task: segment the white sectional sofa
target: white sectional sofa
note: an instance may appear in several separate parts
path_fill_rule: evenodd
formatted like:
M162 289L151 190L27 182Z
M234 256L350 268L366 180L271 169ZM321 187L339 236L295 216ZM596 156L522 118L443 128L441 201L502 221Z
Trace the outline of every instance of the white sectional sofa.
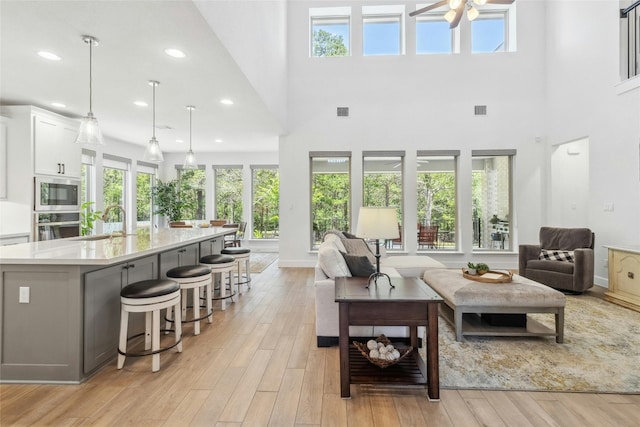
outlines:
M338 344L339 328L338 305L335 301L335 278L343 276L350 277L351 273L347 264L341 252L348 252L343 243L349 243L340 238L338 234L328 233L318 250L318 261L315 267L316 311L316 334L318 347L326 347ZM443 264L427 256L388 256L382 251L380 270L392 277L422 277L426 268L446 268ZM373 337L384 334L390 337L408 337L408 328L395 326L375 326L350 326L350 337ZM346 245L350 247L355 245Z

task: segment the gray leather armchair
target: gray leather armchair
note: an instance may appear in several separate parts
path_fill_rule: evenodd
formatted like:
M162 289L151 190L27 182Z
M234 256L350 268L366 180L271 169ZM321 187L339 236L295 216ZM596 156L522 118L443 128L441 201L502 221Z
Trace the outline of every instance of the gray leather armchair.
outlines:
M540 227L540 243L536 245L519 245L519 271L520 275L560 290L577 293L581 293L593 286L594 282L594 234L589 228L568 228ZM550 250L573 251L573 262L540 259L540 254L542 249Z

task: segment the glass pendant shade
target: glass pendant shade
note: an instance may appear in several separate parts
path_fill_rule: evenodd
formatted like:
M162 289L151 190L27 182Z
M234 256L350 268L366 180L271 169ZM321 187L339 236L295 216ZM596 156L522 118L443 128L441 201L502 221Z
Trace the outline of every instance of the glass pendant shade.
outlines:
M75 142L79 144L92 145L103 145L103 140L102 135L97 120L90 111L87 116L82 118L78 134Z
M152 162L159 163L164 161L164 157L160 148L159 143L155 136L155 88L159 85L159 81L149 81L149 83L153 89L153 106L152 137L149 141L144 155L144 160Z
M163 153L160 148L158 140L157 140L154 135L148 143L144 156L144 160L159 163L164 161Z
M82 36L84 42L89 45L89 112L81 121L80 127L75 142L79 144L90 145L103 145L103 138L96 118L92 112L92 47L98 45L98 41L95 37L84 35L86 36Z
M189 150L186 155L185 161L182 169L197 169L197 164L195 156L192 149L192 111L196 108L190 105L186 107L189 111Z

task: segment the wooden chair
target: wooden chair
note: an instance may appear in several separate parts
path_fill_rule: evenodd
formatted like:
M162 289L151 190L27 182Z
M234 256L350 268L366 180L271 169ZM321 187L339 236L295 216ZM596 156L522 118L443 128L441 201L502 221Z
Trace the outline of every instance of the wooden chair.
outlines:
M435 249L437 248L438 230L438 226L430 226L418 224L419 231L418 232L418 243L419 247L426 246Z
M175 222L170 222L169 225L170 228L192 228L192 226L191 224L187 224L183 221L173 221Z

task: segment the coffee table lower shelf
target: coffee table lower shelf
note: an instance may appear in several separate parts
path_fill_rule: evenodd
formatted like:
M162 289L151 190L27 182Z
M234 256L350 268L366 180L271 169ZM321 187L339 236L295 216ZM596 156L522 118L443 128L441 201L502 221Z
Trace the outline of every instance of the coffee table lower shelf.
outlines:
M427 384L427 379L425 367L425 363L420 356L417 349L413 349L412 354L408 355L398 363L385 368L381 368L375 365L365 358L356 347L351 344L349 352L350 370L350 384L369 384L384 383L389 384L422 385Z

